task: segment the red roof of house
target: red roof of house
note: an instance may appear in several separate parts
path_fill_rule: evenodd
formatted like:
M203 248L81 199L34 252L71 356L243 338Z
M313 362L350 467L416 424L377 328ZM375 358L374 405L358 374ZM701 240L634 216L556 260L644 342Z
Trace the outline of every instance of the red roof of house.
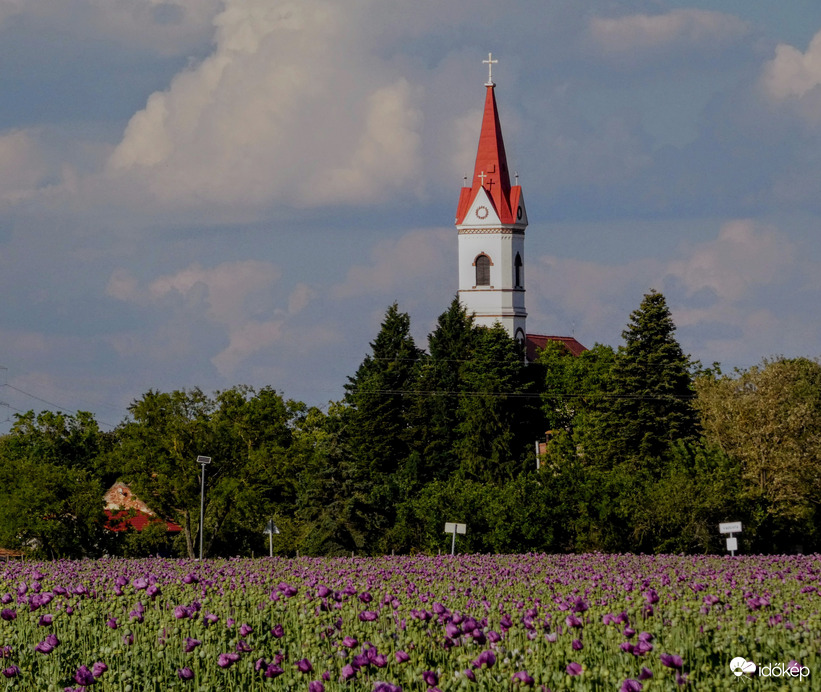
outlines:
M480 188L484 187L490 198L502 224L515 224L517 220L517 212L521 195L521 186L511 186L509 172L495 96L493 83L487 85L486 99L473 178L471 187L462 188L456 215L456 225L462 224Z
M116 511L108 510L104 510L107 517L106 528L116 532L128 530L129 528L140 532L150 524L157 523L163 521L158 518L142 512L137 512L125 510ZM167 531L173 533L181 532L182 528L173 521L166 520Z
M579 342L573 336L555 336L549 335L527 334L526 341L526 357L529 362L534 362L538 356L538 352L544 349L546 345L549 341L562 343L572 356L578 356L588 349Z

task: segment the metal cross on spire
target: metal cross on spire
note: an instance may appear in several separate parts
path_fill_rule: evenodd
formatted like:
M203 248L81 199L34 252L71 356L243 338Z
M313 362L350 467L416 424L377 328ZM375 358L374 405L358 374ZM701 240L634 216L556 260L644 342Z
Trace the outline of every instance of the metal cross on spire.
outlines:
M488 74L488 81L485 86L494 86L492 78L492 65L498 63L498 60L492 60L492 53L489 52L487 60L483 60L483 64L488 64L489 73Z

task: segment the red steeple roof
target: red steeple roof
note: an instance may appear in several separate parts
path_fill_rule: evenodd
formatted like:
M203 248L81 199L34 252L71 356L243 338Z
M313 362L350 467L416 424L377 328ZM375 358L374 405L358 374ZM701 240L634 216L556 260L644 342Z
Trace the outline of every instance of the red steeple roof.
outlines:
M521 193L521 186L511 187L507 161L494 90L495 85L491 82L486 85L487 89L483 119L479 141L472 185L462 189L457 211L456 224L461 224L480 188L483 187L490 197L501 222L505 224L516 224L516 214Z

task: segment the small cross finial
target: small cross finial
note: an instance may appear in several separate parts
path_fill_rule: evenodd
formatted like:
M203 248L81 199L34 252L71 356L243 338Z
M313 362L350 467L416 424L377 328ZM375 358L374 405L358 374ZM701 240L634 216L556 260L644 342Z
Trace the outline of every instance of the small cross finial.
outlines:
M481 185L484 186L484 182L487 175L483 170L477 177L479 177L481 180Z
M518 172L515 172L515 184L517 185L519 184L518 179L519 181L519 176Z
M492 65L498 63L498 60L492 60L492 53L489 52L487 60L483 60L483 64L488 64L489 73L488 74L488 81L485 86L494 86L492 79Z

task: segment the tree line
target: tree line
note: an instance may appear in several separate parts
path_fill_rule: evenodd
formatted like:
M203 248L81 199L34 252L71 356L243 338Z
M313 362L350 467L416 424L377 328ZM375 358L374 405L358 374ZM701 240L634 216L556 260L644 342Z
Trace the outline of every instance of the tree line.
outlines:
M0 545L48 558L111 555L197 554L201 531L206 556L267 554L269 540L261 532L270 519L281 531L273 540L276 554L338 555L431 552L448 549L445 521L467 523L468 533L459 537L459 550L479 552L573 551L722 552L719 521L742 521L741 549L750 553L818 550L821 491L821 364L806 358L772 358L748 369L725 374L715 365L706 369L682 352L664 296L653 290L630 316L619 348L598 344L574 358L560 342L551 343L528 365L521 348L501 326L479 327L456 298L440 317L423 350L413 342L409 316L392 304L359 369L347 380L344 397L324 411L283 397L276 389L238 386L209 395L196 388L170 392L149 391L131 404L128 417L112 432L102 432L91 414L33 413L18 415L9 434L0 438ZM120 479L161 517L177 522L182 531L171 536L161 521L140 532L107 530L101 499L106 489ZM199 526L200 476L197 455L213 457L206 474L205 526Z

